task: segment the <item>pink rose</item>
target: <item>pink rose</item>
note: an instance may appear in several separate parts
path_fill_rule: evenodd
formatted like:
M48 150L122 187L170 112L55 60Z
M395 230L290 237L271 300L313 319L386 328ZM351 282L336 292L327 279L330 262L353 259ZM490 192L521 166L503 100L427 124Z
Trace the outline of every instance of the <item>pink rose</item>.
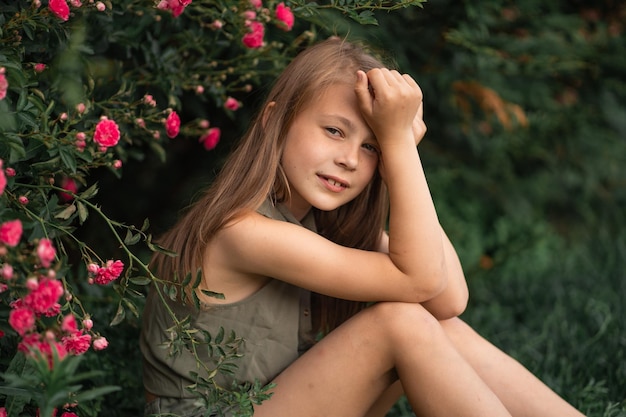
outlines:
M24 307L20 307L12 310L9 315L9 323L14 330L21 336L23 336L34 328L35 322L35 316L32 310L28 308Z
M39 73L43 72L46 68L46 65L43 63L36 63L34 66L34 68L35 72Z
M224 105L225 108L232 111L236 111L240 107L240 103L235 99L231 97L228 97L225 102Z
M41 263L42 267L48 268L54 259L56 255L56 251L51 241L46 238L42 238L39 242L37 249L37 254Z
M59 195L62 201L67 202L73 200L74 197L71 193L75 194L78 190L78 185L74 179L66 177L61 180L60 186L69 193L60 193Z
M2 163L0 159L0 195L2 195L3 194L7 184L7 181L4 170L2 168Z
M50 279L46 277L42 277L37 288L24 297L24 304L35 312L36 314L50 316L57 314L60 310L60 306L57 301L64 293L64 289L61 281L54 279Z
M162 0L158 3L157 8L163 10L171 10L173 17L178 17L184 10L192 1L190 0Z
M70 353L74 355L80 355L86 352L89 348L91 344L91 335L87 334L82 334L82 332L76 332L62 338L62 342L65 349Z
M4 72L4 68L3 67L1 72L0 70L0 100L3 100L6 96L9 84Z
M12 279L13 278L14 270L11 264L5 263L7 264L3 264L1 269L0 270L0 276L2 276L7 281Z
M252 20L256 19L257 15L258 14L254 11L250 10L247 10L243 12L243 15L246 20Z
M93 321L89 318L87 318L82 321L83 327L87 330L91 330L93 326Z
M180 118L176 112L172 111L168 116L165 122L166 133L169 138L175 138L179 134L180 128L181 123Z
M118 126L115 121L105 118L100 120L96 126L94 134L94 142L103 147L108 147L115 146L118 142L120 138L120 131Z
M65 412L60 416L63 417L78 417L78 415L72 412Z
M93 349L97 351L105 349L107 346L108 348L108 342L106 338L102 337L97 337L93 342Z
M70 0L71 5L74 7L78 8L82 7L82 2L79 0Z
M257 9L261 8L262 6L262 0L250 0L250 2L251 6Z
M69 11L70 13L69 7L66 0L49 0L49 8L52 13L64 21L67 21L69 17Z
M16 220L8 221L0 225L0 241L6 245L12 247L16 246L20 241L23 229L22 228L22 222L18 219Z
M5 407L0 407L0 417L7 417L7 412Z
M62 321L61 328L64 332L70 333L74 333L78 331L76 320L73 314L69 314L65 316L64 316Z
M263 45L264 30L264 26L262 23L253 21L249 23L250 32L245 34L242 39L242 41L246 47L251 48L259 48Z
M156 102L152 95L148 94L146 94L143 99L144 103L152 107L156 107Z
M124 264L118 260L114 261L109 259L104 267L100 267L95 274L94 281L97 284L101 285L105 285L117 279L122 273L124 268Z
M294 22L294 16L290 8L290 7L285 6L284 2L282 2L277 5L276 10L276 17L282 24L278 26L284 30L289 31L293 28Z
M201 136L199 140L203 145L206 150L210 150L214 149L217 145L220 139L221 134L221 130L218 128L210 128L205 135Z

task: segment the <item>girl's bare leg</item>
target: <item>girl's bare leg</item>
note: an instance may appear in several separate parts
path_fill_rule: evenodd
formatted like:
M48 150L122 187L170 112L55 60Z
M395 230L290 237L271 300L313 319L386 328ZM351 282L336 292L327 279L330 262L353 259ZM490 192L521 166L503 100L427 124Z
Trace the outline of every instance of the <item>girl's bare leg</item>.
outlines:
M537 417L542 416L579 417L583 415L559 396L518 362L483 338L459 318L440 322L442 327L459 352L500 399L512 415L516 417Z
M391 385L387 390L385 390L372 406L365 415L364 417L385 417L393 406L400 398L404 393L404 391L400 381L398 380Z
M277 385L272 398L255 408L255 417L339 417L364 416L385 390L399 378L405 390L410 403L417 414L433 417L510 416L501 402L454 347L438 321L420 305L401 303L379 303L358 314L330 334L280 374L274 381Z
M457 318L440 322L443 328L455 347L499 398L514 417L531 417L550 416L579 417L583 415L560 397L519 363L486 340L460 319ZM386 390L368 412L365 417L384 417L403 392L400 383L396 383Z

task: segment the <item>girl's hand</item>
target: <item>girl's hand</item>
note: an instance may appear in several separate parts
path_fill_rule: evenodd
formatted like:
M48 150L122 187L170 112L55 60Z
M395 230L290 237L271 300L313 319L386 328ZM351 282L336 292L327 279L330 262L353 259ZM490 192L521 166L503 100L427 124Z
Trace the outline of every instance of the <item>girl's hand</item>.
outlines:
M421 101L416 115L413 121L412 128L416 147L420 143L424 136L427 130L427 128L423 120L423 101Z
M363 71L357 71L357 80L355 88L361 112L378 140L381 147L397 142L403 138L407 138L409 131L413 143L418 143L426 132L421 116L422 92L418 85L408 74L403 74L383 68L370 70L366 75Z

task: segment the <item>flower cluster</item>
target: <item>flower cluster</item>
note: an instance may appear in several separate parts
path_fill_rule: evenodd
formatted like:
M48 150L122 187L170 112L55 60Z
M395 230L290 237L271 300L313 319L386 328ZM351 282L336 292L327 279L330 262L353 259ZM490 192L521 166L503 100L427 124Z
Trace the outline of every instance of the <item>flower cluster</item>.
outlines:
M4 222L0 228L0 240L3 244L0 259L4 261L0 270L0 292L10 291L14 294L19 294L10 304L8 324L22 338L17 348L26 354L37 358L42 357L47 360L49 367L53 366L53 351L59 359L63 359L67 354L80 355L84 353L92 346L96 351L107 347L106 339L92 332L93 322L87 315L82 322L82 329L78 328L75 315L71 313L62 316L62 307L60 302L70 302L71 296L65 289L63 280L58 278L56 270L51 267L57 256L56 250L51 240L46 238L40 238L36 246L27 257L34 260L30 273L26 276L21 275L24 271L16 272L10 259L18 260L26 257L17 246L21 242L22 228L20 219ZM106 268L98 272L100 282L105 283L118 278L124 267L120 261L109 262Z
M269 13L267 9L262 8L262 0L250 0L251 10L246 10L243 14L245 21L245 25L248 30L241 39L245 46L252 49L260 48L264 45L265 27L264 22L270 21ZM278 28L287 31L291 31L294 25L295 19L290 7L286 6L284 2L280 2L276 7L274 14Z
M63 21L68 21L70 14L70 9L67 0L49 0L48 5L49 10L59 19ZM106 11L106 4L101 1L97 1L94 5L96 9L100 12ZM81 0L70 0L70 4L75 8L79 8L83 6L83 5ZM40 4L39 0L35 0L33 3L37 5ZM91 0L88 2L92 5L95 1Z
M192 0L160 0L157 5L158 9L170 11L174 17L180 16L188 5L191 4Z
M90 275L89 279L89 283L91 284L95 283L99 285L105 285L119 278L124 268L124 264L118 260L114 261L109 259L104 266L100 266L94 263L88 265L87 269Z

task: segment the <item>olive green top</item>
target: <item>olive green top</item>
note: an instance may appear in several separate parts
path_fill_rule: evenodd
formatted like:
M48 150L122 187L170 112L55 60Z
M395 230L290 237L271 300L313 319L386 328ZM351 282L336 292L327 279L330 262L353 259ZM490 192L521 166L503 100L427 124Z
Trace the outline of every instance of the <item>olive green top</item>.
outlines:
M221 305L202 305L199 310L192 305L183 305L179 302L168 300L168 304L179 320L189 316L191 321L191 328L208 331L214 338L222 326L228 334L232 331L245 340L238 352L244 356L236 360L238 367L233 375L216 375L216 381L223 387L229 387L234 379L239 382L254 382L256 378L264 385L274 378L312 344L310 312L310 292L278 280L272 279L255 293L243 300L234 303ZM168 342L168 330L174 323L153 288L149 292L143 314L143 322L140 339L140 346L143 357L143 381L145 389L158 397L181 398L192 398L193 394L184 388L195 383L189 372L199 372L195 359L189 351L183 348L180 354L172 356L163 345ZM268 200L256 211L270 218L300 224L283 205L273 206ZM315 231L314 221L310 213L302 222L303 226ZM209 359L205 348L203 358Z

